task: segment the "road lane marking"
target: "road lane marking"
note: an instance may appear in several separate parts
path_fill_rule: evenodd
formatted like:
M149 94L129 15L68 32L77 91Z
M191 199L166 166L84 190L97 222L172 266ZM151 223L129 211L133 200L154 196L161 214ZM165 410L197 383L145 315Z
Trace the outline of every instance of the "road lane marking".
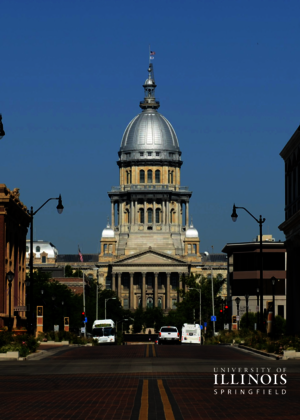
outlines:
M141 401L141 405L139 415L139 420L148 420L148 380L144 380L143 383L143 387Z
M156 356L155 343L152 347L153 357L157 357Z
M163 404L165 416L166 420L175 420L174 414L166 392L162 381L160 378L159 380L157 380L162 402Z
M149 345L146 345L146 357L149 357Z

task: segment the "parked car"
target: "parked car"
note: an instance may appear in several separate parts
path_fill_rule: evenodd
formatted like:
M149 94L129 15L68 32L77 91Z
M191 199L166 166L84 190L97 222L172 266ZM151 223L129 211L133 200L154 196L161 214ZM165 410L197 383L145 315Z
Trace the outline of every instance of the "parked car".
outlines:
M179 344L180 342L180 335L178 331L177 327L173 326L162 326L159 332L158 339L158 344L161 344L169 342L170 343Z

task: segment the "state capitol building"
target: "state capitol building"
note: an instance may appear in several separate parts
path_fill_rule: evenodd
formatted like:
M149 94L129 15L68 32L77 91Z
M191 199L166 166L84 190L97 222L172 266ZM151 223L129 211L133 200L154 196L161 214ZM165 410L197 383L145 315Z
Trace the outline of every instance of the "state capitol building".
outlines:
M98 281L105 288L113 289L120 299L124 308L133 310L139 307L159 307L166 311L176 308L175 304L179 301L178 288L182 288L182 278L192 273L210 277L213 269L213 276L227 277L226 255L219 254L200 253L200 242L198 232L190 221L190 201L192 194L188 186L181 186L181 178L182 154L175 131L170 122L158 111L160 104L155 97L156 86L152 62L148 68L148 77L144 84L144 99L139 105L142 111L130 121L124 133L118 154L119 180L120 185L112 187L108 193L111 205L111 215L110 222L102 232L100 254L83 255L83 262L80 262L78 255L59 255L52 243L41 241L34 242L34 266L52 272L53 277L60 281L64 274L64 266L69 264L75 269L80 268L90 275L97 273ZM226 284L222 295L226 296Z

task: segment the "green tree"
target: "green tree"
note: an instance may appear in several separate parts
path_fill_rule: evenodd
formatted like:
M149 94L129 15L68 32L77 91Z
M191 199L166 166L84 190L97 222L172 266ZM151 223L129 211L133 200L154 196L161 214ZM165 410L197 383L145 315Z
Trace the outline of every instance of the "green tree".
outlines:
M65 268L64 273L65 271L65 277L78 277L82 278L83 277L83 273L80 269L76 269L74 272L73 270L71 266L72 265L66 265Z
M248 312L248 329L250 330L254 330L254 324L257 323L257 314L252 312ZM239 325L240 329L246 329L247 327L247 320L246 322L247 317L245 316L247 315L246 313L241 317Z

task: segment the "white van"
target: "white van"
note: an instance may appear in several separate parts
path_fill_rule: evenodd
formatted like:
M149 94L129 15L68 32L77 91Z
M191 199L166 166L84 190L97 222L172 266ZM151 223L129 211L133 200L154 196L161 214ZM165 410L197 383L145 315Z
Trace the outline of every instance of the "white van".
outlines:
M201 344L201 329L199 324L184 324L182 328L182 336L181 343L184 344Z

